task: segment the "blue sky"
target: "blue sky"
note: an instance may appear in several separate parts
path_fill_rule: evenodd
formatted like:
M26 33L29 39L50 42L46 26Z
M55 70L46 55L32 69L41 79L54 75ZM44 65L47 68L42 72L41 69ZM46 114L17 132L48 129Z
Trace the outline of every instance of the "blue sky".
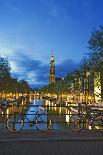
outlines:
M11 69L12 75L14 75L19 79L26 79L31 86L38 87L48 82L49 66L50 54L53 52L55 56L56 70L56 76L63 76L67 74L67 72L72 71L77 65L80 61L84 54L84 53L88 52L87 45L88 47L88 40L93 29L93 27L98 28L98 26L103 24L103 0L0 0L0 56L7 56L10 62L12 70Z

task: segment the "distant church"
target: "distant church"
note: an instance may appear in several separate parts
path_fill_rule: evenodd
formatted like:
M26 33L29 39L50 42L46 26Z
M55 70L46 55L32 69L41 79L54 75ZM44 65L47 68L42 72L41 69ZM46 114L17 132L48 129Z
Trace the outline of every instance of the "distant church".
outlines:
M50 60L50 69L49 80L49 84L54 83L58 81L62 80L62 78L56 77L55 72L55 59L53 54L52 53Z
M54 83L55 83L55 62L54 55L52 53L50 60L50 69L49 80L49 84Z

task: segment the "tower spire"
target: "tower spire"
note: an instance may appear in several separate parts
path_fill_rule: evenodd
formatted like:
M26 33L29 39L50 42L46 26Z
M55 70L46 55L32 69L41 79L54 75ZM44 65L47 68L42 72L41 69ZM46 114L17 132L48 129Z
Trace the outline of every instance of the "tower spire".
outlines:
M50 60L50 71L49 80L49 84L54 83L55 83L55 61L54 57L53 52L52 52Z

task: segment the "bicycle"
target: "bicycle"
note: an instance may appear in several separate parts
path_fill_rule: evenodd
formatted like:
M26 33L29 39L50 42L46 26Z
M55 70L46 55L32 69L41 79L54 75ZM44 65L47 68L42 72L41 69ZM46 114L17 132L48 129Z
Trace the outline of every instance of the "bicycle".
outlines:
M72 114L71 118L70 116L70 120L69 124L70 128L72 128L73 131L81 131L86 123L87 123L90 128L93 128L93 122L95 115L95 111L90 108L87 104L88 103L81 103L85 105L81 106L80 104L78 108L78 113L76 114Z
M4 125L6 122L8 114L6 114L7 109L11 108L13 106L9 104L10 102L6 100L1 100L0 103L0 129L2 126L4 130L4 126L6 125Z
M9 104L13 102L11 102L6 100L2 100L1 102L0 100L0 115L2 115L2 112L7 109L13 106Z
M103 130L103 111L96 109L95 112L95 117L93 119L92 124L92 128L95 129Z
M7 121L6 125L9 131L13 132L17 132L21 130L22 130L23 127L25 123L25 120L27 120L26 124L27 122L29 126L30 127L34 127L32 126L36 125L36 129L40 131L47 131L51 126L51 119L49 115L48 117L48 115L44 113L39 113L37 110L35 114L32 114L33 118L32 121L28 118L26 113L25 112L23 113L19 113L21 114L16 113L10 116ZM44 107L39 106L39 109L42 111L44 111ZM33 112L35 111L30 111Z

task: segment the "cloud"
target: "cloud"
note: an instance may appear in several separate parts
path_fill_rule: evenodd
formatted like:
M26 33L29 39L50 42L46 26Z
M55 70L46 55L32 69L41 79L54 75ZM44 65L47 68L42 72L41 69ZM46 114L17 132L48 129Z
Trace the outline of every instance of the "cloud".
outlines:
M13 4L15 2L12 0L8 0L10 1L6 1L4 4L5 7L16 13L21 14L22 13L21 9L16 6Z
M9 58L10 66L11 64L11 70L12 76L18 79L19 80L23 79L27 80L31 87L39 87L39 88L44 85L48 84L49 78L49 73L50 63L49 65L50 58L49 56L43 59L37 59L37 56L36 58L35 53L37 53L39 56L38 52L32 53L34 52L31 52L30 54L30 50L26 49L28 48L22 44L23 43L13 41L13 39L11 43L11 39L7 39L9 38L5 35L3 36L2 32L1 34L0 43L0 56L5 56ZM69 72L73 71L76 67L77 65L73 61L68 59L68 60L63 61L58 64L56 64L56 77L63 77ZM56 62L58 62L57 59Z
M47 85L49 80L49 70L50 66L49 61L48 59L48 63L44 63L43 61L39 60L32 59L30 58L26 55L21 53L22 54L18 53L20 54L15 56L17 57L11 61L10 60L12 70L12 74L16 76L19 80L24 79L29 83L31 87L35 88L37 87L39 88L44 85ZM67 60L63 62L60 62L62 63L56 65L56 77L63 77L69 72L73 71L77 66L77 64L76 64L71 60Z
M59 1L51 0L53 1L47 0L41 0L42 5L48 10L48 14L52 17L55 18L59 18L57 17L61 15L59 14L62 14L66 12L66 7L63 7L62 3L59 3L62 1L57 2Z
M58 64L56 67L56 71L57 75L56 73L57 77L63 77L67 75L69 73L74 71L78 66L78 64L73 61L74 60L68 59L62 62L60 63L62 64Z
M7 31L1 30L0 31L0 56L14 57L13 56L15 57L16 53L18 53L22 51L25 51L26 53L27 49L26 46L23 45L20 39L19 40L18 42L14 37L14 33L15 35L18 30L12 29L12 33ZM13 36L12 34L13 32Z
M10 63L11 68L11 72L16 73L14 72L19 72L20 68L18 67L17 66L15 62L13 61L8 62Z
M22 54L20 53L25 53L25 54L28 58L41 59L45 62L46 60L47 59L43 58L46 54L47 56L48 49L46 49L46 51L43 49L41 44L38 45L38 42L40 41L35 42L35 41L32 43L33 40L36 40L35 37L30 41L29 39L29 41L25 39L28 36L22 36L26 30L23 30L26 28L20 27L14 28L14 26L11 30L10 27L8 31L8 29L0 30L0 56L6 56L10 58L15 57L15 55L19 55L19 53ZM30 39L29 36L28 38Z

